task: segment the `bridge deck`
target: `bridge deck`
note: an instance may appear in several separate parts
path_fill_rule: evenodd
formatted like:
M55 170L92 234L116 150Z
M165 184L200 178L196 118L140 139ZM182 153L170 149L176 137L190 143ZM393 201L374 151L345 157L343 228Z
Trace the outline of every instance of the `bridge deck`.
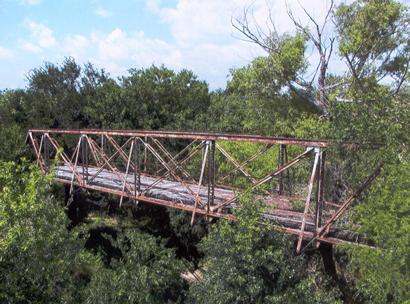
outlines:
M141 174L141 179L140 188L143 193L148 188L144 195L138 197L138 200L152 202L149 198L172 202L174 207L190 211L193 210L195 203L195 196L187 189L186 185L196 193L199 185L184 181L186 186L179 182L168 180L161 180L155 186L150 187L154 182L158 180L158 177ZM303 217L303 212L292 210L292 205L289 197L281 195L259 195L255 198L261 201L270 207L263 215L264 218L274 221L286 228L296 229L300 229ZM94 178L92 178L99 170L94 167L88 167L88 175L83 171L83 167L77 166L76 171L81 176L88 176L87 185L83 188L91 188L98 187L97 190L108 193L121 194L123 189L125 173L121 172L117 174L104 169ZM214 194L214 209L221 204L236 196L235 191L219 187L215 187ZM68 166L57 166L55 169L56 179L61 182L67 183L71 183L72 176L72 172ZM207 203L207 186L202 186L199 192L202 204L197 206L197 212L204 210ZM314 218L312 214L308 214L305 229L307 231L314 231ZM133 174L128 174L126 180L131 189L134 189L134 178ZM344 238L344 233L333 229L329 232L329 236L340 237ZM236 204L232 204L223 211L231 214L231 209L236 207ZM123 191L124 196L133 197L128 195L130 191Z

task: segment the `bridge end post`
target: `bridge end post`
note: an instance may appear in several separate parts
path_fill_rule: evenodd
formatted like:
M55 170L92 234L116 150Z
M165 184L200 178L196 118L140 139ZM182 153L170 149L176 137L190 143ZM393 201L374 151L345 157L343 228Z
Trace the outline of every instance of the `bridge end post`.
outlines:
M290 168L285 172L287 173L286 176L288 191L289 196L292 196L292 183L291 174L290 172L291 168ZM288 163L289 162L288 151L287 145L284 145L284 163Z
M319 161L317 181L316 198L315 222L315 232L316 236L319 232L319 229L322 224L322 214L324 202L324 186L325 170L326 152L325 150L321 150L319 156ZM319 247L320 243L319 241L316 241L315 246L317 248Z
M315 155L313 167L311 173L310 180L309 178L308 191L307 196L305 202L305 206L303 215L302 220L299 237L298 239L296 251L298 254L301 252L301 248L303 240L303 235L305 228L307 216L309 212L309 210L313 189L314 184L317 177L318 165L321 152L321 148L314 148Z
M48 133L46 133L42 136L43 144L43 150L44 168L45 172L48 173L49 171L49 152L50 152L48 140Z
M140 148L139 141L137 137L135 137L134 140L134 151L133 155L134 161L134 169L133 173L134 179L134 197L136 198L140 193L141 189L141 185L140 158L139 154L140 152ZM137 201L135 198L134 202L138 204L138 199Z
M285 148L286 146L282 144L279 145L278 156L278 168L280 168L284 163L284 152L286 148ZM284 194L283 193L283 172L282 172L280 173L279 173L277 181L277 187L276 192L280 195Z
M207 209L207 213L211 212L210 211L210 207L214 205L214 199L215 179L215 141L213 140L209 142L209 147L208 168L208 192Z
M144 172L147 173L147 166L148 156L148 152L146 144L144 144ZM147 143L148 142L148 138L146 135L144 138L144 143Z
M88 178L88 165L89 163L88 154L87 135L82 134L81 137L81 146L80 144L81 150L81 154L82 172L83 182L84 186L87 182Z

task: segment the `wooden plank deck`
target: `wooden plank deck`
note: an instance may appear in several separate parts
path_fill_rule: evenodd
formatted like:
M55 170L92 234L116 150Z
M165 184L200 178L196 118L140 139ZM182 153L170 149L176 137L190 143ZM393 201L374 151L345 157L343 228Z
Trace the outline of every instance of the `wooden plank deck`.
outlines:
M195 195L188 190L181 182L169 180L161 180L155 186L150 187L154 182L158 180L158 177L141 174L140 182L141 180L140 189L143 191L149 188L143 197L138 197L138 200L154 203L161 201L172 202L174 207L190 211L194 210L195 200ZM272 221L276 224L285 228L299 230L301 226L303 215L303 211L292 210L291 198L286 196L274 195L257 195L254 200L260 200L268 206L262 217ZM118 175L111 171L104 169L94 178L93 177L99 170L93 167L88 167L88 183L84 188L97 188L98 191L120 195L124 194L126 196L127 189L122 192L125 173L119 171ZM218 206L237 195L234 190L219 187L215 187L214 206ZM68 166L55 166L55 178L59 181L70 185L72 178L72 172ZM335 240L339 239L349 241L354 237L351 232L340 230L333 228L327 235ZM202 204L197 206L197 212L204 214L208 198L207 185L201 187L199 192ZM313 214L308 214L305 229L306 232L315 232L314 219ZM224 208L219 214L231 214L233 208L237 207L236 203ZM134 178L133 174L128 174L126 178L127 182L132 189L134 189ZM198 189L198 185L191 182L184 181L189 188L196 193ZM76 170L79 176L83 176L83 167L77 166Z
M141 179L140 190L144 191L149 188L144 196L170 201L188 206L194 206L195 202L195 195L188 190L188 186L195 194L198 190L198 185L193 183L185 181L187 188L180 182L168 180L160 180L154 187L148 188L159 178L157 177L141 174ZM289 197L276 195L266 196L259 195L255 198L268 205L269 213L266 213L266 218L274 220L293 228L299 228L303 217L303 212L292 211ZM94 178L93 177L99 170L93 167L88 167L88 179L87 184L104 188L113 190L122 191L123 187L125 173L119 173L119 176L111 171L104 169ZM236 196L235 191L219 187L215 187L214 194L214 205L218 206ZM57 166L55 169L56 178L67 181L71 181L72 177L72 172L68 166ZM200 187L199 196L204 207L207 203L208 199L208 194L207 185ZM133 174L128 174L126 178L127 182L131 189L134 189L134 178ZM83 176L83 167L77 166L76 170L79 176ZM313 227L313 218L309 215L307 225ZM237 204L233 204L225 209L230 209Z

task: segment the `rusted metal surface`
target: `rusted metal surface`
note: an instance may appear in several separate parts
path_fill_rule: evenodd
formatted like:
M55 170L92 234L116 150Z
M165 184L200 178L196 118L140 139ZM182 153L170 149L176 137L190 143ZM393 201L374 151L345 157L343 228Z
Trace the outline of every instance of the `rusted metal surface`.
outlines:
M328 145L327 141L283 138L246 134L230 134L199 132L145 131L121 130L65 130L33 129L28 131L27 139L31 143L37 163L44 173L54 170L56 181L70 185L70 194L75 187L118 195L122 207L124 199L129 203L144 202L187 211L192 213L192 224L197 215L235 220L234 210L241 207L239 201L244 194L249 193L255 201L260 201L265 207L261 214L261 218L273 223L274 229L298 236L297 251L301 251L304 243L315 243L316 247L322 242L333 244L352 241L349 232L338 229L336 223L352 202L374 179L375 175L371 176L355 194L341 205L325 201L324 194L325 149ZM290 171L301 162L311 168L304 198L292 194L292 181ZM237 159L221 144L228 141L235 143L246 142L255 144L257 149L243 160ZM277 153L275 166L265 168L263 176L254 176L250 168L258 157L267 153ZM233 183L235 176L242 176L249 184L240 189ZM57 166L51 167L51 160L58 152L60 156ZM221 166L230 169L219 173ZM297 208L298 201L304 205Z
M302 232L299 237L296 250L298 254L299 253L301 249L303 238L303 233L305 229L306 221L306 219L308 215L310 204L311 201L313 188L316 177L317 167L319 161L320 151L320 150L316 151L315 152L315 157L312 171L308 186L308 191L305 203L304 211L300 230Z
M279 137L273 137L250 134L236 134L222 133L200 132L185 132L163 131L154 131L142 130L138 131L130 130L107 130L95 129L73 130L49 129L30 129L28 132L42 134L40 133L59 134L75 134L79 135L83 134L96 135L121 136L138 137L164 138L181 139L213 140L214 141L238 141L259 143L272 144L298 145L308 147L327 147L327 141L323 140L314 140L298 139Z

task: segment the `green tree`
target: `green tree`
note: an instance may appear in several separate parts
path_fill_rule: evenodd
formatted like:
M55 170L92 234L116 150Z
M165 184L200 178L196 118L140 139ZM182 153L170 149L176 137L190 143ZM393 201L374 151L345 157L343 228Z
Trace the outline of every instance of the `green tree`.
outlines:
M29 165L25 162L19 165L13 162L0 162L0 303L77 303L81 301L83 288L91 273L93 262L97 261L83 249L83 243L74 231L69 232L66 227L68 223L62 207L50 193L50 176L44 177L34 165Z
M208 87L206 83L198 80L192 72L185 70L176 73L162 66L160 67L153 66L147 69L131 69L129 76L122 78L121 84L123 91L123 96L126 108L125 120L128 120L133 128L138 129L177 129L188 130L199 128L198 121L201 121L200 117L205 114L209 104L209 100Z
M122 88L113 79L109 79L95 89L95 93L92 95L88 95L88 101L85 110L90 127L97 128L125 129L133 127L131 118L126 114L129 110L123 96Z
M18 90L6 92L4 99L5 106L4 111L0 108L0 117L7 114L12 121L18 124L23 128L31 128L35 127L48 128L75 128L86 127L88 124L84 111L86 104L90 97L95 95L95 90L109 78L103 70L100 71L90 64L86 64L83 68L76 63L73 58L66 58L62 64L45 63L44 65L34 69L30 72L27 78L28 83L26 90Z
M294 255L293 243L289 237L281 233L275 233L270 223L260 223L259 209L254 202L245 204L244 208L237 213L238 218L236 222L221 221L217 224L211 227L210 234L201 242L201 248L206 255L202 266L203 278L192 286L190 290L190 300L194 303L327 303L338 303L336 292L326 288L325 280L320 284L320 280L308 275L306 257ZM317 284L323 285L318 289Z
M279 35L273 20L269 19L263 27L268 27L267 31L254 21L251 8L245 9L242 17L234 18L233 26L249 40L262 47L273 60L269 63L272 67L270 75L279 75L283 82L284 87L294 92L303 100L315 105L323 113L327 115L332 97L332 92L336 87L339 91L339 99L345 99L344 94L349 90L350 86L360 84L360 80L371 76L375 78L378 83L390 82L392 94L398 94L403 86L408 81L410 52L409 43L410 31L408 26L409 18L409 11L406 5L394 0L358 0L348 4L344 3L337 6L333 0L328 2L328 9L323 19L317 19L310 13L311 9L302 7L309 23L303 24L294 16L292 10L288 9L288 16L294 24L296 33L293 37L288 34ZM329 63L335 54L334 49L335 45L339 45L339 54L347 64L348 74L342 81L334 83L329 68ZM307 62L305 50L308 44L316 55L317 60L311 64L316 67L316 71L310 75L306 72ZM330 26L332 22L336 27L336 31Z
M22 99L24 98L25 94L24 90L16 90L14 91L7 91L0 93L0 142L2 143L0 146L0 160L9 161L18 160L19 158L28 154L24 141L25 132L24 127L27 118L23 109L22 108Z
M177 248L177 254L192 263L196 268L198 263L198 262L202 256L198 248L198 244L205 235L207 235L209 222L203 217L197 217L195 220L194 225L191 225L192 214L180 210L168 208L168 212L170 220L170 227L172 231L171 238L171 242L174 241Z
M113 244L122 250L122 257L118 260L112 260L109 266L99 269L94 275L87 290L87 294L85 303L150 303L178 303L183 301L185 284L180 275L183 270L181 262L175 258L174 250L165 248L162 242L149 234L142 233L138 231L126 232L115 240L112 239Z
M388 77L394 79L394 83L391 86L391 90L394 94L398 93L409 74L410 48L409 42L410 36L410 30L408 24L410 17L409 10L405 5L393 0L384 1L380 0L359 0L349 4L341 4L337 9L335 15L335 19L339 36L339 50L341 55L345 58L352 76L353 80L359 82L363 79L370 77L374 77L379 82Z
M406 252L409 245L408 232L409 226L408 221L407 182L408 178L405 172L409 162L408 149L409 144L408 123L410 116L408 98L408 66L410 51L408 47L409 32L407 24L408 20L408 9L400 3L393 1L356 1L349 5L341 5L336 12L336 19L340 36L340 52L348 63L351 78L351 84L345 93L345 99L355 102L334 102L330 111L331 123L330 132L336 140L343 141L375 143L378 145L366 145L352 150L339 147L337 154L341 171L351 186L357 184L378 163L383 162L385 167L377 182L372 186L369 194L362 197L361 202L354 210L350 222L376 244L376 248L356 247L348 249L351 264L348 269L357 283L357 292L356 299L368 303L400 303L409 299L408 289L410 260ZM382 79L387 78L395 80L390 82Z
M206 126L209 131L230 132L242 132L246 129L244 124L247 113L246 108L247 103L242 99L232 95L226 92L219 91L211 93L211 97L210 106L208 109L208 117L213 118L207 122Z
M318 113L315 107L305 102L294 92L286 89L287 80L295 76L297 70L303 68L295 64L294 68L288 67L291 61L299 62L304 58L299 56L303 49L303 45L288 42L292 45L292 50L297 54L289 54L290 59L284 55L271 55L267 57L258 57L247 66L240 68L231 71L231 79L227 84L226 92L213 93L209 110L210 116L214 117L211 127L221 131L251 132L279 136L294 136L298 128L304 120L318 117ZM287 73L283 72L288 69Z
M61 66L50 63L45 63L44 66L32 70L28 77L27 93L24 105L24 110L28 118L28 125L32 127L72 128L76 128L80 127L81 110L83 106L78 90L79 84L79 79L81 72L81 68L77 65L73 59L67 58Z
M410 283L410 254L409 250L410 240L410 169L409 163L398 165L390 165L384 169L382 176L374 186L363 204L356 206L356 220L362 233L366 233L375 243L376 248L362 247L353 247L348 249L351 259L350 270L355 273L358 280L358 286L357 298L362 298L367 303L402 303L410 298L410 292L408 287Z

